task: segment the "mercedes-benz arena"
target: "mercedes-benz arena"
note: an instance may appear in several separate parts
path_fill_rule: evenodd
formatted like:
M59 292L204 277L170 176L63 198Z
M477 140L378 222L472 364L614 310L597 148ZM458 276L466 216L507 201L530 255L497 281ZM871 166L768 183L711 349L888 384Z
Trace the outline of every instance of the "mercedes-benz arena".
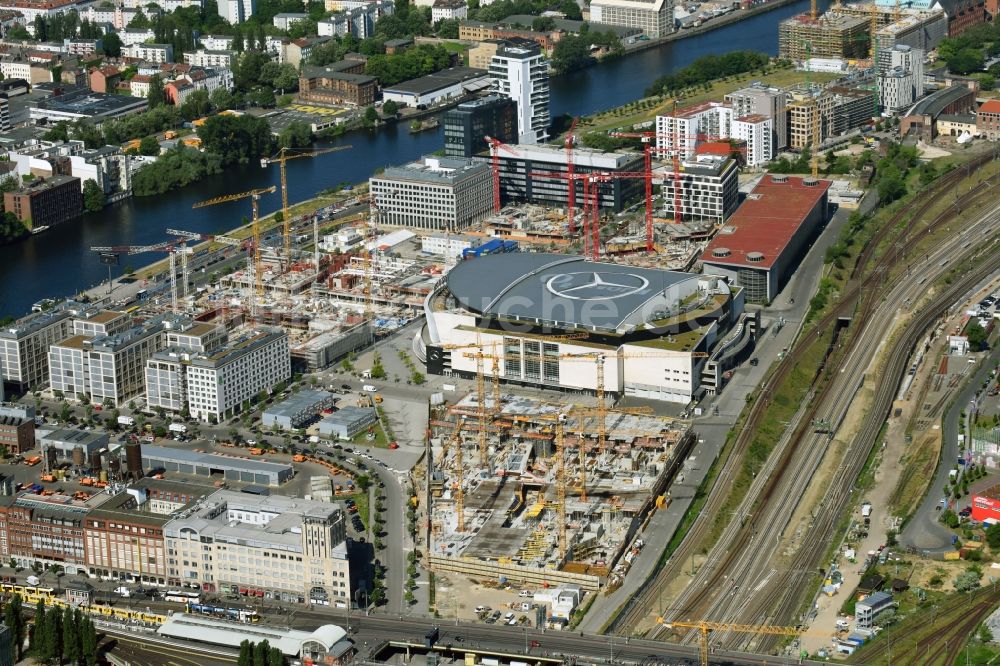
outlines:
M425 300L426 321L416 345L431 374L476 377L478 345L482 346L485 375L491 378L495 368L504 382L594 393L597 389L598 358L603 365L605 392L687 404L697 395L701 370L713 345L733 326L743 311L743 292L718 277L595 262L576 256L539 253L516 253L473 258L452 268L443 284Z

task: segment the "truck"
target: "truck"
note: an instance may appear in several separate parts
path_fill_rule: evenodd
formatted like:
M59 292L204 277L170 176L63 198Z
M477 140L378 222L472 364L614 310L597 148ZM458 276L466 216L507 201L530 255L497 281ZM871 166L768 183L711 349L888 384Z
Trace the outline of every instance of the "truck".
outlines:
M365 392L369 392L373 393L376 391L376 387L372 385L368 384L365 384L362 390Z
M43 459L39 456L32 456L25 459L25 464L29 466L34 466L40 463Z
M124 586L120 586L114 590L115 593L124 598L129 598L131 593L129 589Z
M298 463L305 462L306 458L306 456L301 454L296 454L292 456L292 461Z
M250 454L255 456L259 456L263 454L264 453L263 449L254 447L256 448L250 448L249 451Z
M131 427L135 425L135 421L134 417L128 416L118 416L117 421L118 425L121 425Z
M866 501L862 504L861 509L861 515L866 518L870 516L872 511L872 507L871 503Z
M188 428L186 424L181 423L177 422L173 422L169 424L168 429L170 432L179 433L183 434L187 432Z

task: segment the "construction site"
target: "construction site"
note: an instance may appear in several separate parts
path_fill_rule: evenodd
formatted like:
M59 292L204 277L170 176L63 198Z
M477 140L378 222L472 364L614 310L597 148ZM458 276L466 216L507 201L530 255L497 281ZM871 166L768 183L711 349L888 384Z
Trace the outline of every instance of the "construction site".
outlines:
M429 564L436 571L463 575L472 579L507 580L538 587L577 585L590 592L618 584L628 567L630 550L641 547L640 530L651 509L669 504L669 487L696 440L688 422L654 415L648 409L616 410L605 407L602 395L592 407L545 401L500 393L498 383L490 395L471 394L450 405L438 405L432 412L430 426L433 467L430 477Z

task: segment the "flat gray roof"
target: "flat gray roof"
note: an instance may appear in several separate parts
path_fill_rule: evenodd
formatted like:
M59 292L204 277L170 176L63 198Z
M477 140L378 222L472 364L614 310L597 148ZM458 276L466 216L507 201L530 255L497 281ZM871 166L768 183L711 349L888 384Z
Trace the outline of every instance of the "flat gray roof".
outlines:
M194 465L209 466L217 469L245 471L268 474L278 474L291 471L291 465L287 464L225 456L218 454L202 453L181 449L143 445L142 450L143 459L153 459Z
M543 253L507 253L481 257L459 263L447 275L447 287L463 308L501 320L523 322L534 326L547 325L556 328L583 328L615 331L648 302L679 284L701 278L693 274L590 261L578 256Z
M280 402L272 405L265 409L264 413L272 417L284 416L295 417L303 412L318 409L321 405L335 398L333 393L309 389L299 391Z
M416 94L425 94L473 79L487 76L489 72L485 70L467 67L455 67L386 87L383 92L398 92Z

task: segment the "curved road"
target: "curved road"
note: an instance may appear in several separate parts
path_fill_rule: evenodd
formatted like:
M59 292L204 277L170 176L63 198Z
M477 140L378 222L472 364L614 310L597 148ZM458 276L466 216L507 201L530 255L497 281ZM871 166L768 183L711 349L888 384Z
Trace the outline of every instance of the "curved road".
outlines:
M941 513L937 510L940 500L938 489L942 488L948 479L949 470L954 466L959 450L958 441L959 419L960 413L977 395L978 390L1000 360L1000 345L997 345L980 363L976 373L967 381L949 406L943 418L942 447L938 468L921 504L914 515L907 523L899 539L901 544L915 548L928 556L954 550L951 543L953 532L937 521Z

